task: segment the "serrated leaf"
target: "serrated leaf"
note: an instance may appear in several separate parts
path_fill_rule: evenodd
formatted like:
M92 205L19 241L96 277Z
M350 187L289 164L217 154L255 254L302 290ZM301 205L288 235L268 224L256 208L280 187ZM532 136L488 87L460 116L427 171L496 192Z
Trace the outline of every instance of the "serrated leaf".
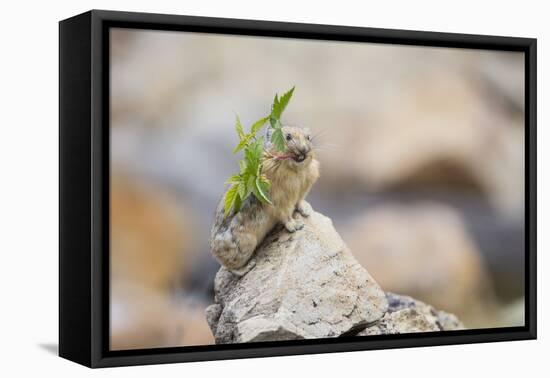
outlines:
M239 193L237 193L235 197L234 205L233 206L235 213L239 211L240 210L242 205L243 199L241 198Z
M250 193L254 193L255 189L255 179L256 179L254 175L250 175L248 178L246 185L247 192Z
M264 187L261 186L263 185L258 182L260 181L256 181L253 190L254 188L253 193L256 198L261 202L263 203L267 203L272 205L272 203L267 195L267 192Z
M259 169L263 152L263 138L259 138L259 139L249 145L245 150L245 159L247 167L247 171L251 174L256 175Z
M276 93L273 101L271 113L271 117L278 118L280 117L275 116L275 114L279 114L280 116L280 106L279 99L277 94Z
M269 119L271 117L267 116L265 117L260 119L255 122L251 127L251 134L254 135L260 130Z
M271 183L270 181L265 175L261 175L259 178L261 182L267 189L269 191L271 187Z
M260 137L254 142L255 156L259 159L257 160L261 160L264 149L264 139L263 137Z
M237 184L241 182L242 180L241 176L239 175L233 175L225 182L228 184Z
M244 181L240 181L238 185L238 193L240 197L240 198L244 200L248 195L249 194L247 190L246 184Z
M255 195L261 202L266 203L272 204L268 196L268 192L269 190L266 186L264 182L261 181L259 177L255 179L255 187L256 191L254 193Z
M244 171L248 174L252 172L253 173L255 172L256 166L256 160L254 156L254 151L250 146L245 149L245 154L244 154L246 166L246 171Z
M233 152L234 154L246 147L247 143L248 145L249 140L246 136L245 138L241 140L237 146L233 149Z
M240 172L241 176L243 176L247 170L246 160L240 160L239 163ZM245 180L243 178L243 181L247 181Z
M257 176L261 175L260 174L262 163L262 159L264 151L264 147L263 138L260 138L257 143L256 148L255 155L257 159L257 164L255 168L256 177Z
M246 194L243 198L247 196L250 192L249 190L248 192L247 184L250 177L250 174L247 169L242 175L241 173L242 178L242 182L245 186L246 190Z
M238 186L236 185L232 185L228 190L225 195L224 200L224 210L225 216L229 215L229 214L235 203L236 197L238 194Z
M292 88L280 97L279 102L278 109L278 113L274 114L275 118L279 119L286 108L293 94L295 87L294 85Z
M276 119L272 117L271 116L270 121L271 126L273 129L277 129L282 128L282 125L279 119Z
M271 137L271 142L275 147L277 150L281 152L285 150L285 145L283 133L281 128L276 128L273 132L272 136Z
M235 128L240 140L244 139L242 138L247 134L245 134L243 126L238 115L236 115L236 119Z

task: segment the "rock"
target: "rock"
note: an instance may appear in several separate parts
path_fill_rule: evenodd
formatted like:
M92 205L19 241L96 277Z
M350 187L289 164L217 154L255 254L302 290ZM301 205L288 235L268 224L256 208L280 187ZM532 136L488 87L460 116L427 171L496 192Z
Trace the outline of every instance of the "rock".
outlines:
M216 275L215 284L215 303L207 308L206 316L217 343L235 343L312 338L335 337L346 334L354 334L382 317L387 310L387 300L382 290L366 270L359 265L334 228L330 219L316 212L305 220L305 228L291 235L280 226L271 232L255 252L256 266L243 277L237 277L222 267Z
M437 311L431 306L407 296L403 296L391 293L386 293L389 305L388 309L384 317L374 324L359 333L358 336L362 336L386 334L396 334L420 332L432 332L464 329L463 325L454 315L441 311Z
M421 202L414 205L381 205L366 212L358 217L346 230L344 237L358 261L372 273L384 290L412 296L443 310L455 313L471 327L495 326L494 321L497 312L494 293L482 256L475 243L471 238L460 215L451 207L430 202Z

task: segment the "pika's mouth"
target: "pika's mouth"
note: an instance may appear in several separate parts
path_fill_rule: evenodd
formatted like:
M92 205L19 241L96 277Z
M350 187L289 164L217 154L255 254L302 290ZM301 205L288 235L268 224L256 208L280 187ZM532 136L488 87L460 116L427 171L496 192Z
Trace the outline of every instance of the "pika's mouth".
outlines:
M284 154L275 154L274 157L278 160L292 160L297 163L301 163L307 159L308 155L305 153L288 153Z
M306 159L306 155L304 154L298 154L300 155L295 155L291 158L296 162L300 163L302 162Z

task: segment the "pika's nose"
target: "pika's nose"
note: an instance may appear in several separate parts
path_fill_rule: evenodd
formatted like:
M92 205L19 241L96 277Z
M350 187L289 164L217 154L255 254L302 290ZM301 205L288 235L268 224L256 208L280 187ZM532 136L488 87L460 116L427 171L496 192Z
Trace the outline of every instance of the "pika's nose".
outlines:
M307 155L310 151L310 148L307 146L302 146L298 149L299 151L299 153L303 155Z

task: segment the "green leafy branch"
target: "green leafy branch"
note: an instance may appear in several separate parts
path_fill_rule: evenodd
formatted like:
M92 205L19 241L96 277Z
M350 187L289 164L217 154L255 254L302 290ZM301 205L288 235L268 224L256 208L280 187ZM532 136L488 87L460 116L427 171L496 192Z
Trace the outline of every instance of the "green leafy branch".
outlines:
M291 98L294 91L294 86L280 97L276 94L272 105L270 114L254 122L250 128L250 132L246 133L238 115L236 118L235 128L240 141L233 150L233 154L244 150L244 159L239 161L240 170L239 174L233 175L225 182L231 186L227 191L224 198L224 211L226 216L230 213L232 208L237 213L240 209L242 204L251 193L260 201L263 203L273 204L269 197L269 192L271 184L265 175L262 174L262 162L264 141L264 137L257 137L257 134L269 120L273 132L270 140L278 151L284 151L285 145L280 118Z
M282 124L280 118L282 114L289 102L293 94L295 87L292 87L289 91L285 93L279 98L276 93L272 106L271 114L268 116L271 126L274 130L271 137L271 141L278 151L284 151L285 145L282 129Z

